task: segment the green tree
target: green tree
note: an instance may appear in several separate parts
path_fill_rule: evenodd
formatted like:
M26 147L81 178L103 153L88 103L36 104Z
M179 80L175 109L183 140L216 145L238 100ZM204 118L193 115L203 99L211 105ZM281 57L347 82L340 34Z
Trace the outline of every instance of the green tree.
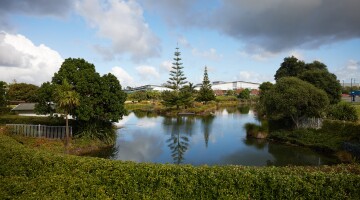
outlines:
M82 59L67 58L63 63L59 70L52 79L52 84L61 84L62 80L66 79L74 88L74 89L80 96L80 105L73 109L72 114L78 119L84 121L95 121L99 120L110 121L117 121L122 118L125 111L124 104L127 95L122 91L120 83L114 75L108 74L101 77L96 71L94 65Z
M124 103L126 99L126 95L122 90L120 83L114 75L108 74L101 76L97 73L93 64L89 63L83 59L67 58L62 64L58 72L54 74L51 83L56 89L57 85L62 85L62 81L66 79L76 93L79 94L79 105L70 110L69 114L73 116L78 121L80 121L79 126L79 131L81 135L88 136L92 138L96 137L105 141L113 142L114 131L113 131L111 122L115 122L122 118L123 114L126 112L124 108ZM46 102L56 102L54 101L44 100L39 103L39 107L45 106Z
M172 69L170 72L170 76L169 81L167 81L168 84L170 88L176 91L178 91L187 83L186 78L184 75L183 71L182 71L184 67L182 65L180 55L182 54L179 52L179 48L177 46L175 53L174 52L175 57L174 60L175 62L173 64Z
M284 61L281 66L277 71L275 75L275 81L281 78L290 76L297 77L314 85L318 88L324 90L327 94L329 98L331 104L337 104L341 99L341 86L335 75L329 72L325 64L318 61L314 61L311 63L305 63L292 56L293 57L288 57L284 59Z
M305 70L305 64L304 62L297 59L296 57L292 56L290 57L286 57L278 70L277 70L275 75L274 76L274 77L276 81L283 77L292 76L297 76Z
M213 90L212 90L209 78L208 79L207 67L205 66L204 72L203 81L198 94L197 101L205 102L205 104L209 101L215 100L215 95Z
M337 79L336 75L329 73L326 69L326 68L325 64L325 69L321 69L315 68L311 70L308 70L304 72L298 76L299 78L312 84L318 88L324 90L327 94L331 104L335 104L341 101L341 86L338 80Z
M32 84L22 83L13 83L8 85L8 90L6 96L8 97L6 97L8 101L19 101L32 102L36 102L37 100L37 90L40 88L37 86Z
M35 106L35 110L37 114L49 114L52 116L55 111L54 100L53 95L54 89L55 91L54 85L49 82L46 82L41 85L41 86L37 91L37 103Z
M175 106L176 106L178 110L181 106L190 106L193 100L192 95L188 90L182 88L184 87L184 86L187 82L183 72L183 68L180 57L181 53L179 52L179 48L177 47L176 49L174 61L170 75L169 81L167 81L167 86L174 91L164 91L162 94L163 104L168 107Z
M2 81L0 81L0 107L5 107L7 106L6 95L6 89L7 83Z
M330 104L326 94L323 90L317 88L311 84L307 82L301 80L295 77L285 77L280 79L279 79L272 89L269 90L265 95L264 102L266 111L266 115L271 119L277 120L279 119L290 118L298 129L301 120L305 119L309 117L321 117L324 115L326 107Z
M250 95L251 91L247 88L243 90L239 93L238 98L241 99L245 100L250 99Z
M68 151L69 140L70 138L69 132L69 128L68 117L69 113L79 105L79 101L80 97L79 94L74 91L72 86L64 79L61 85L57 85L56 89L55 90L55 99L56 105L59 111L64 113L66 120L66 139L65 146Z

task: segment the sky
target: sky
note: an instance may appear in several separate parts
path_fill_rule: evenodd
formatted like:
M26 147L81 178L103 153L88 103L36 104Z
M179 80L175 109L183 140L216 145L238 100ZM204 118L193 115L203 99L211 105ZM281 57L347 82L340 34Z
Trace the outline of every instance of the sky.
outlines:
M259 83L266 81L274 82L274 75L286 56L294 56L306 62L320 61L327 65L329 71L335 74L341 83L360 82L360 0L354 0L221 0L61 0L0 0L0 80L10 83L15 81L38 85L51 80L53 74L57 72L65 58L82 58L95 65L96 71L102 75L112 73L117 77L123 87L135 87L149 84L160 85L167 82L177 46L181 54L184 74L189 82L197 84L202 82L205 66L207 66L210 81L243 81Z

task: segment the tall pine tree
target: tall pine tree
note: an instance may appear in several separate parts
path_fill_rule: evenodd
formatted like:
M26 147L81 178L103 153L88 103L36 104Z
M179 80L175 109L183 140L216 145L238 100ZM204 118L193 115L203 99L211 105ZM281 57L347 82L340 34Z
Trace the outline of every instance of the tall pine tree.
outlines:
M210 81L208 77L207 68L205 65L204 76L201 88L200 88L197 100L203 102L205 102L205 104L209 101L215 100L215 95L211 87Z
M174 54L175 56L174 60L175 62L173 64L172 69L170 72L170 76L169 81L167 81L169 88L174 89L172 90L179 91L183 86L183 85L187 83L186 78L182 70L184 68L182 65L180 55L182 54L179 52L179 48L177 46L176 51Z

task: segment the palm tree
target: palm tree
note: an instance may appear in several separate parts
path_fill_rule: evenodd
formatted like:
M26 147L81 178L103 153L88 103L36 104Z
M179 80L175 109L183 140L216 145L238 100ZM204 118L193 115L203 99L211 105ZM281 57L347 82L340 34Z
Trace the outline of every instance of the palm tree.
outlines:
M60 112L64 112L66 119L66 136L65 145L66 151L68 151L69 139L70 138L69 133L68 116L75 107L79 105L79 101L80 97L78 93L74 91L72 85L69 84L66 79L64 79L61 85L58 85L55 91L55 97L57 105L57 109L58 108Z

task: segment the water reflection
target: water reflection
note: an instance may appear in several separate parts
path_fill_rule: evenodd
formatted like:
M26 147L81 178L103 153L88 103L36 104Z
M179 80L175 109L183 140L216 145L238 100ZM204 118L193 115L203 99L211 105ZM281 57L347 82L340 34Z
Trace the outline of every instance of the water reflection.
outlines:
M251 108L239 107L218 109L213 116L190 116L166 117L147 112L139 113L141 112L131 113L118 123L124 128L119 129L116 148L113 148L113 153L108 154L108 158L122 160L130 160L138 162L171 163L179 164L183 163L195 165L224 165L233 164L253 166L282 165L307 165L332 164L336 162L330 158L307 149L273 143L266 140L259 140L251 138L246 138L246 132L243 127L245 123L260 123L256 118L254 113Z
M165 117L163 122L166 133L170 133L170 138L166 140L170 149L171 153L171 155L175 164L179 164L183 162L185 158L184 156L189 146L189 136L192 136L193 132L193 127L195 119L196 118L192 117L178 116L180 117L173 118L169 117Z
M208 145L209 137L211 132L212 124L215 117L216 116L210 115L209 116L205 116L201 118L202 130L204 136L205 146L207 149Z

